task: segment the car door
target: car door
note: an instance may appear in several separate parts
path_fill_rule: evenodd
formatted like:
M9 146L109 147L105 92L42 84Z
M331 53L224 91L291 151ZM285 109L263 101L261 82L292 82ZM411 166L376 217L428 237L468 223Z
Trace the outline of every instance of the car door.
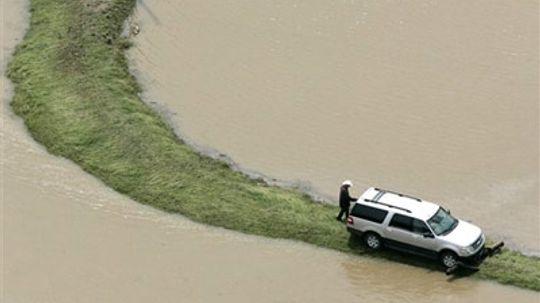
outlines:
M413 238L414 245L420 249L421 249L422 253L430 257L437 258L436 240L433 234L424 221L417 219L413 218L413 222L412 231L414 235Z
M388 240L386 245L399 250L406 251L425 256L431 257L435 256L432 250L434 239L425 237L422 233L429 231L423 222L414 218L404 215L395 213L391 220L387 228L386 237Z

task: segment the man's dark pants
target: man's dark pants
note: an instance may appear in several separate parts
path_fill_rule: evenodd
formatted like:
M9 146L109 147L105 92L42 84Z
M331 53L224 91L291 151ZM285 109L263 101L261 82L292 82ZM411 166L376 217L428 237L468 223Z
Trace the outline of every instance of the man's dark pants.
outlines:
M341 207L341 209L336 219L340 221L342 220L343 213L344 215L345 213L345 218L348 218L349 214L349 206L345 206L347 207Z

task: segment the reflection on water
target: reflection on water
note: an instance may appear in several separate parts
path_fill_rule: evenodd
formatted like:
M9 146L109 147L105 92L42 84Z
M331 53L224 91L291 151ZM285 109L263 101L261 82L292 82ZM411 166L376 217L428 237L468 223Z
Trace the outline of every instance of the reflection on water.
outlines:
M485 1L410 1L396 3L379 1L171 1L143 0L134 19L142 29L130 54L134 70L144 84L148 100L162 102L176 114L175 121L184 136L200 145L212 147L230 156L244 167L285 180L305 180L317 191L335 200L338 186L343 179L354 179L356 195L371 185L410 193L445 205L456 214L481 226L494 238L506 240L508 244L531 253L540 253L539 177L538 82L538 3L534 1L501 2Z

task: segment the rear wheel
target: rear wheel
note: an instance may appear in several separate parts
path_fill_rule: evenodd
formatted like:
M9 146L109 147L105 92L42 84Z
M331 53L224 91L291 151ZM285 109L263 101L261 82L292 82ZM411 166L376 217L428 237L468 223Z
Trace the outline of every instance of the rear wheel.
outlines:
M372 232L369 232L365 234L363 238L364 242L369 249L375 250L379 250L382 246L382 241L381 237L377 234Z
M457 254L453 252L448 250L444 250L440 255L440 260L443 266L447 267L445 268L450 268L455 266L457 264L458 260Z

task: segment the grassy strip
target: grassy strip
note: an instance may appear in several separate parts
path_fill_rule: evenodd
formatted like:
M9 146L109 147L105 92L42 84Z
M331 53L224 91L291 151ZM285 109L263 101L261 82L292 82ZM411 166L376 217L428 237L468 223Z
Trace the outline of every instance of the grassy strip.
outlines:
M398 261L431 269L441 269L437 265L420 258L389 252L369 254L355 240L350 238L343 225L335 222L337 207L313 202L308 196L297 190L269 186L260 180L253 180L230 168L227 164L199 154L180 140L158 115L142 102L138 96L140 89L134 78L129 73L124 51L130 42L120 36L123 22L131 12L136 0L31 0L31 24L24 41L20 44L7 73L16 85L12 107L24 120L33 137L48 148L51 153L71 159L116 190L138 201L171 212L180 213L196 221L252 234L297 240L345 252ZM482 270L472 276L540 291L540 259L505 250L500 255L485 262Z

